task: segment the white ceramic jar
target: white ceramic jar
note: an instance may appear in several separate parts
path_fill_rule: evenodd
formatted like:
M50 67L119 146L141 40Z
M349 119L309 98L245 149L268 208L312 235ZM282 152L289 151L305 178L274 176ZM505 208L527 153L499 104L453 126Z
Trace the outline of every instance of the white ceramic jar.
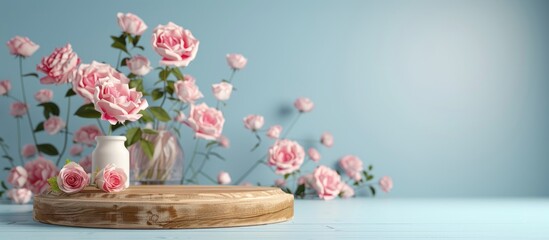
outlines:
M92 182L97 172L97 171L102 169L109 164L113 164L117 167L123 169L127 176L125 186L129 188L130 177L129 164L130 166L129 156L129 152L123 143L127 140L125 136L97 136L96 139L97 144L95 149L92 153Z

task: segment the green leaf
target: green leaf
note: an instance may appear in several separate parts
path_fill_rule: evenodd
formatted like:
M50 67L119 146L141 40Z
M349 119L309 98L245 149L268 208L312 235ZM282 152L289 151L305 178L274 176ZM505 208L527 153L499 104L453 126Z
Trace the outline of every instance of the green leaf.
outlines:
M182 80L184 79L184 75L183 75L178 67L174 67L173 69L172 67L172 72L174 75L178 80Z
M56 147L51 144L47 144L48 143L44 144L38 144L37 147L38 151L51 156L55 156L59 154L58 149L57 151Z
M136 46L138 43L141 37L142 36L138 35L134 37L131 39L131 41L133 46Z
M303 197L305 192L305 184L302 184L298 186L295 193L296 196L300 196Z
M144 152L149 158L149 159L153 159L152 158L154 154L154 148L153 144L149 141L145 139L141 139L140 142L142 148Z
M127 58L123 58L120 63L121 66L127 66L126 61L130 59L129 57L125 57Z
M153 135L158 134L158 132L152 129L148 128L145 128L141 130L144 132L144 133Z
M60 110L58 106L53 102L47 102L43 103L37 105L39 106L42 106L44 108L43 113L45 118L48 119L50 116L52 114L56 116L59 116L60 112Z
M90 103L88 104L83 105L79 108L78 108L74 114L75 115L84 118L100 118L102 114L95 110L93 103Z
M211 141L207 143L205 147L206 149L211 147L218 143L217 141Z
M0 181L1 186L4 190L8 190L8 188L5 183L4 181Z
M288 173L284 175L284 180L287 180L291 175L291 173Z
M372 171L373 169L373 165L369 165L368 167L368 171Z
M24 74L23 77L27 77L31 76L34 77L39 78L39 75L36 73L26 73L28 74Z
M111 44L111 48L112 47L116 49L122 50L123 51L129 55L129 53L127 49L126 48L125 44L123 44L119 42L114 42Z
M159 88L155 88L151 93L151 94L153 101L157 100L163 97L164 96L164 92Z
M4 171L10 171L12 169L10 167L6 167L5 166Z
M135 46L135 48L138 48L142 50L143 51L146 49L142 46Z
M43 121L39 123L38 123L35 129L34 128L34 132L39 132L44 130L44 123Z
M174 88L175 81L169 80L168 82L167 80L167 84L166 91L171 95L175 94L174 93L175 87Z
M123 126L124 126L127 121L123 123L120 123L118 122L114 125L110 125L111 131L112 132L113 132L119 128Z
M7 155L3 155L2 158L8 159L9 161L13 161L13 158Z
M171 120L171 119L169 115L163 108L156 106L154 107L150 107L149 109L154 116L160 121L166 122Z
M117 42L125 46L126 46L126 36L128 36L124 33L123 33L119 36L110 36L113 41L116 42Z
M142 114L142 116L140 120L142 120L147 123L149 122L153 122L154 120L153 116L149 111L145 110L142 110L138 113Z
M212 155L224 161L227 160L225 158L218 153L214 152L210 152L210 155Z
M127 148L140 140L142 136L142 132L140 128L139 127L135 127L127 130L126 137L126 142L125 144Z
M76 92L71 88L69 88L65 95L65 97L70 97L76 95Z
M369 181L373 179L375 177L372 175L368 175L366 178L367 181Z
M58 185L57 181L57 177L52 177L47 180L49 185L50 185L51 190L55 192L61 192L61 191Z
M352 184L355 186L359 186L359 182L357 181L356 181Z
M71 161L71 160L67 158L65 161L65 165L69 164Z
M167 68L159 72L159 76L160 80L167 80L167 79L169 76L171 71Z
M376 191L374 187L373 186L369 186L370 190L372 195L375 196L376 195Z

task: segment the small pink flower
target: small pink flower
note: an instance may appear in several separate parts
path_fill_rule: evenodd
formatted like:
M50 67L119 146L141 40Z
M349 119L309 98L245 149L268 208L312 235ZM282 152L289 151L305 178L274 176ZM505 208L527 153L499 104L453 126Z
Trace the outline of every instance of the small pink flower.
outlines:
M126 121L136 121L143 116L139 112L147 108L148 104L147 100L143 98L143 94L134 88L130 89L128 84L122 83L112 83L107 82L100 86L96 87L94 98L95 111L96 110L101 113L101 119L108 121L111 125L115 125L117 123L123 123Z
M276 141L274 145L270 147L269 151L268 160L268 165L276 167L275 172L276 174L281 175L291 173L300 168L303 163L305 155L303 147L296 142L290 140L284 139Z
M84 170L87 173L91 173L92 163L92 158L91 154L90 154L80 160L78 163Z
M243 119L245 128L249 129L253 131L256 131L263 127L264 123L264 117L260 115L249 115Z
M31 190L35 194L39 194L48 189L49 185L47 180L52 177L57 176L58 171L57 167L53 163L53 162L42 157L39 157L31 162L27 162L24 167L28 174L27 182L25 187Z
M35 155L37 151L36 146L32 144L27 144L25 145L24 145L21 151L22 156L26 158L27 158L31 157Z
M181 123L184 123L186 119L186 115L182 112L180 112L174 117L174 121Z
M356 181L360 181L362 179L363 163L359 158L353 155L347 155L343 157L342 157L339 162L340 167L344 170L347 176Z
M229 99L231 95L233 88L233 87L230 83L224 82L220 82L222 83L213 84L212 87L212 91L216 99L220 101L225 101Z
M222 132L225 120L222 112L214 108L209 107L204 103L198 105L191 105L190 114L189 118L186 120L185 124L195 131L195 137L197 137L209 140L214 140L220 137Z
M380 177L379 184L382 190L383 191L387 193L390 192L393 187L393 183L392 178L388 176L385 176L381 178Z
M279 187L283 187L286 186L286 181L284 179L280 178L278 179L276 179L275 182L275 186Z
M118 20L118 24L122 30L124 32L128 33L132 35L137 35L139 36L143 34L143 33L147 28L147 26L142 19L135 15L131 13L128 13L124 14L119 12L117 15Z
M92 146L95 142L95 138L98 136L103 136L99 127L95 125L88 125L80 128L74 133L74 136L73 141L77 143L80 143L85 144L88 146Z
M308 153L310 159L316 162L318 162L320 160L321 156L319 152L314 148L310 147L312 148L309 148Z
M332 134L328 132L326 132L321 135L321 141L320 139L321 144L322 144L327 147L332 147L334 142L334 139Z
M55 84L57 85L72 82L75 76L80 60L78 56L72 49L71 45L67 43L67 45L61 48L56 48L49 56L42 59L41 63L37 65L37 71L43 72L46 76L41 78L40 81L41 84Z
M69 152L71 156L79 156L83 151L83 147L81 145L77 144L72 146Z
M49 89L40 89L34 96L35 100L40 103L43 103L52 101L53 97L53 91Z
M30 57L33 53L39 49L39 45L38 45L33 42L27 37L15 36L7 42L7 45L10 51L10 54L18 56L26 57Z
M294 103L294 107L303 113L303 112L307 112L311 111L314 107L314 103L309 99L307 98L301 97L297 99L296 100Z
M12 202L16 204L24 204L29 203L32 197L32 193L29 189L23 188L19 188L17 189L11 189L7 191L8 198L11 199Z
M162 58L159 64L179 67L187 67L195 57L199 46L199 42L190 31L170 22L166 25L158 25L154 30L152 41L153 48Z
M316 191L320 199L329 200L333 199L338 196L341 190L341 177L337 173L337 172L333 170L328 167L321 165L314 170L313 175L313 182L312 186Z
M269 128L266 134L267 136L268 137L272 139L277 139L279 138L282 131L282 126L278 125L274 125Z
M189 75L185 75L183 80L176 81L174 85L174 91L176 96L183 102L191 104L193 103L197 100L203 97L203 95L200 91L197 85L196 85L194 77L193 77Z
M229 148L230 146L230 141L227 137L222 135L218 139L218 143L221 147L225 148Z
M27 110L27 106L25 103L21 102L13 102L10 106L10 114L16 118L21 117L26 114Z
M61 191L70 194L79 192L87 186L89 185L89 180L90 180L88 175L80 165L74 162L70 162L64 166L59 173L57 177L57 183Z
M226 56L227 62L230 67L235 70L239 70L243 69L246 65L247 64L247 60L243 55L239 54L227 54Z
M145 56L140 55L136 55L131 58L126 60L126 64L132 74L139 76L144 76L149 73L152 69L150 62Z
M109 163L104 169L99 172L95 178L95 180L97 187L106 192L119 192L125 189L125 184L128 177L122 168L115 168L117 167Z
M27 171L21 166L16 166L11 169L9 174L7 178L7 182L13 186L15 188L20 188L24 187L27 181L28 175Z
M307 174L298 178L298 185L305 185L305 187L311 187L313 182L313 175L311 174Z
M73 90L78 94L84 98L86 102L93 102L96 86L100 86L106 82L119 83L129 83L129 79L124 75L120 73L110 65L94 61L90 64L83 64L79 67L75 78L73 82Z
M67 125L65 123L60 117L56 116L49 116L51 117L44 121L44 129L48 134L53 135L57 134L57 133Z
M353 188L347 184L346 183L342 183L340 196L345 199L353 197L355 194L355 192Z
M1 81L0 82L0 96L5 95L9 94L8 93L11 89L11 82L8 80L3 80Z
M228 172L221 171L218 175L217 179L219 184L222 185L226 185L231 183L231 178Z
M240 184L240 186L251 187L253 186L253 184L249 182L244 182Z

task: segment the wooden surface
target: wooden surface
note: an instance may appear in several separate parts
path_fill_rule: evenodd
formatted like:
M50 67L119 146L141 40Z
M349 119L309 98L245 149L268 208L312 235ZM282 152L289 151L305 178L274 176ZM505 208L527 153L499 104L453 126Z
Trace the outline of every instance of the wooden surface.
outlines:
M94 187L89 187L78 193L70 195L57 192L51 192L34 197L34 219L40 222L59 225L84 227L145 229L156 228L203 228L226 227L257 225L287 221L293 217L293 196L285 193L278 188L262 187L222 186L163 186L144 185L140 186L132 186L124 191L117 193L105 193Z

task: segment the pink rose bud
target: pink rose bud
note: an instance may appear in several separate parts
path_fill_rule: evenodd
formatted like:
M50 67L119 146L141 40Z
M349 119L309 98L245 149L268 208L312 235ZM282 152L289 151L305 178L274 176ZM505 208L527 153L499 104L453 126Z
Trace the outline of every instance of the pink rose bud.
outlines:
M222 185L226 185L231 183L231 178L228 172L221 171L218 175L217 179L219 184Z
M218 139L218 143L221 147L225 148L229 148L230 146L230 140L226 137L222 135Z
M0 82L0 96L5 95L9 94L8 93L11 89L11 82L8 80L3 80L1 81Z
M233 87L230 83L224 82L220 82L222 83L213 84L212 87L212 91L216 99L220 101L225 101L229 99L231 95L233 88Z
M101 136L103 135L99 127L95 125L89 125L79 128L74 134L73 141L77 143L86 144L87 146L91 146L95 143L95 139L97 136Z
M34 96L36 101L40 103L43 103L52 101L53 97L53 91L48 89L40 89Z
M311 174L307 174L298 178L298 185L305 185L305 187L311 187L312 185L313 179L313 175Z
M9 47L10 54L18 56L26 57L30 57L33 53L39 49L39 45L38 45L33 42L27 37L15 36L14 38L10 39L7 43L8 49Z
M29 189L23 188L19 188L17 189L11 189L7 191L8 198L11 199L12 202L16 204L24 204L29 203L32 197L32 193Z
M81 145L77 144L72 146L69 152L71 156L79 156L83 151L83 147Z
M334 139L332 134L328 132L326 132L322 134L320 142L325 146L328 147L332 147L334 142Z
M80 160L78 163L84 170L87 173L91 173L92 163L92 158L91 154L90 154Z
M282 126L278 125L274 125L269 128L266 134L269 138L273 139L277 139L279 138L282 131Z
M353 197L355 194L355 192L353 188L347 184L346 183L342 183L341 191L340 196L345 199Z
M186 119L186 115L182 112L180 112L174 117L174 121L181 123L184 123Z
M198 87L195 83L195 78L189 75L185 75L183 80L176 81L174 85L174 90L175 94L181 102L192 104L197 100L203 97L203 96Z
M75 78L73 82L73 90L82 97L89 103L94 101L94 97L96 86L101 85L106 82L117 83L129 83L129 79L123 74L114 69L112 66L94 61L90 64L83 64L79 67Z
M382 190L383 191L387 193L390 192L393 187L393 183L392 178L388 176L384 176L379 180L379 184Z
M15 188L20 188L24 187L27 181L28 175L27 171L22 167L20 166L16 166L11 169L7 179L7 182L13 186Z
M320 160L321 156L318 151L314 148L310 147L312 148L309 148L308 153L310 159L316 162L318 162Z
M223 130L223 126L225 122L222 112L214 108L208 107L204 102L199 105L191 105L190 113L189 117L185 122L185 124L195 131L195 137L202 138L208 140L215 140L221 136Z
M94 100L95 110L101 113L101 119L107 121L112 125L119 123L123 123L126 121L135 122L143 116L139 112L146 109L148 105L147 99L143 98L143 94L134 88L130 89L128 84L122 83L106 83L97 87L94 96Z
M47 180L52 177L57 176L58 171L57 167L53 163L53 162L42 157L39 157L31 162L27 162L24 167L28 174L27 182L25 187L32 191L35 194L39 194L43 192L49 188L49 184L48 184Z
M307 112L311 111L314 107L314 103L309 99L307 98L301 97L297 99L296 100L294 103L295 108L299 110L301 112Z
M139 76L144 76L149 73L152 69L150 62L145 56L137 55L131 58L126 60L126 64L132 74Z
M166 25L158 25L154 30L152 40L153 49L162 57L160 64L165 65L179 67L187 67L195 57L199 46L199 41L194 37L190 31L179 26L171 22Z
M27 106L25 103L21 102L13 102L10 106L10 114L16 118L21 117L26 114L27 110Z
M362 179L363 163L359 158L353 155L347 155L343 157L342 157L339 162L340 167L344 170L347 176L356 181L360 181Z
M243 69L246 65L247 64L247 60L243 55L239 54L227 54L226 56L227 62L230 67L235 70L239 70Z
M32 144L27 144L25 145L24 145L21 151L22 156L26 158L27 158L31 157L35 155L37 151L36 146Z
M275 186L279 187L283 187L286 186L286 181L284 179L278 178L280 179L276 179L275 182Z
M37 65L37 71L43 72L46 76L41 78L40 81L41 84L55 84L57 85L72 82L75 76L80 60L75 52L73 52L71 45L67 43L67 45L61 48L56 48L49 56L42 59L41 63Z
M304 161L305 153L303 147L296 142L290 140L285 139L276 141L274 145L270 147L268 154L268 165L275 166L275 173L279 175L283 175L294 172L300 168Z
M87 186L89 185L90 180L88 175L80 165L74 162L70 162L64 166L59 173L57 177L57 183L61 191L70 194L79 192Z
M321 165L314 170L313 175L312 187L314 188L320 198L325 200L329 200L333 199L338 196L341 191L341 177L337 173L337 172L333 170L328 167Z
M49 116L51 117L44 121L44 129L48 134L53 135L57 134L57 133L67 125L65 123L60 117L56 116Z
M145 30L147 29L147 25L144 23L142 19L135 15L131 13L127 13L125 14L121 13L117 13L118 23L123 32L130 33L128 34L134 35L138 35L138 36L142 35Z
M126 174L122 168L115 168L117 167L109 163L104 169L99 172L95 178L96 183L98 188L106 192L119 192L125 190L125 184L128 178Z
M253 131L256 131L263 127L264 123L264 117L260 115L249 115L243 119L245 128L249 129Z

